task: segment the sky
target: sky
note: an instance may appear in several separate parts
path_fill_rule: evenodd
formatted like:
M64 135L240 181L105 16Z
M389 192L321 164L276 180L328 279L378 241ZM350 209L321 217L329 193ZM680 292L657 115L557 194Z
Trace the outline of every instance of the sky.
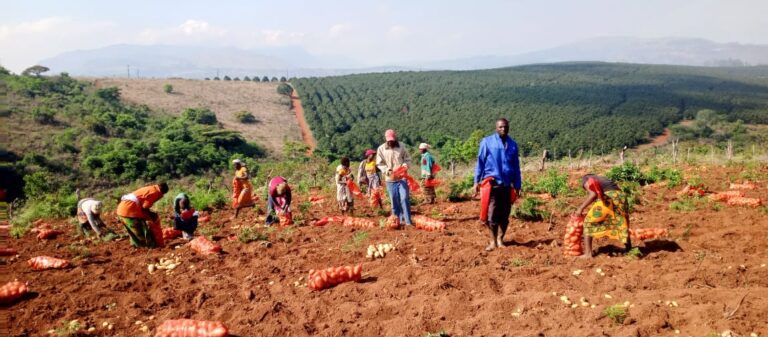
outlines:
M747 44L768 44L768 0L487 0L399 1L395 0L295 1L147 1L143 0L121 1L33 1L0 0L0 64L17 73L43 59L71 50L92 49L117 44L220 46L254 49L274 47L299 46L316 55L346 56L364 66L397 65L403 63L454 59L475 56L518 54L599 37L624 36L647 38L672 37L695 37L720 42L735 42Z

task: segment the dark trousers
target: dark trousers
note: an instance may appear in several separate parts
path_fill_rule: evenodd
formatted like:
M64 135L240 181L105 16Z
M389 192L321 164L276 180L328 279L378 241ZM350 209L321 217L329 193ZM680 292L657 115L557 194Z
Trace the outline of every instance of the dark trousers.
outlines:
M184 221L179 215L175 215L174 229L183 231L191 235L193 235L198 225L198 217L194 215L191 219Z
M508 226L512 203L511 200L511 186L504 186L493 184L491 189L491 193L488 212L489 214L489 226L493 227L498 226L505 232Z

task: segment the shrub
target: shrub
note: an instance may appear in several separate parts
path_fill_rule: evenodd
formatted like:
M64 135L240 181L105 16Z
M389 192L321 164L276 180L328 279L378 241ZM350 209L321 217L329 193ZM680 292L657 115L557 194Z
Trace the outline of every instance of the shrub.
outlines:
M682 173L678 170L674 169L661 169L655 166L651 168L651 169L645 177L648 182L655 182L662 181L666 180L668 182L667 187L672 188L678 186L682 183L683 179Z
M608 178L615 182L637 182L641 184L646 184L646 178L637 166L631 163L626 163L619 166L615 166L611 168L607 174Z
M290 95L293 90L291 86L285 83L281 83L277 88L277 93L281 95Z
M474 175L470 173L457 182L451 182L449 185L449 189L448 200L454 202L464 200L470 198L474 193L473 187L474 185Z
M258 122L254 115L250 112L246 111L240 111L235 113L235 116L238 121L245 124L254 123Z
M541 210L537 208L544 204L540 199L536 198L524 198L520 203L516 203L513 207L512 212L512 216L519 219L527 221L538 221L542 220L550 215L547 211Z
M50 183L52 178L51 174L47 171L43 170L38 170L40 171L25 175L23 179L24 181L24 194L29 199L41 199L46 195L54 191L56 187Z
M534 192L543 193L545 192L553 196L556 196L567 193L569 191L568 182L568 177L567 173L559 174L557 170L551 168L546 174L546 175L542 177L534 184L532 188Z
M163 88L164 92L168 94L171 94L173 91L173 86L170 84L165 84Z
M199 124L212 125L216 124L218 122L216 116L214 112L207 108L186 108L182 113L182 117L187 120L195 122Z
M52 124L55 122L55 118L56 111L46 106L35 106L32 111L32 116L35 121L41 124Z

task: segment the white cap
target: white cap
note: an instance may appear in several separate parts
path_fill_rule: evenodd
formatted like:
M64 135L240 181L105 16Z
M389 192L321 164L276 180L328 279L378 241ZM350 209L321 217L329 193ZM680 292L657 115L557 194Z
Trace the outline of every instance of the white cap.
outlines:
M432 147L429 144L425 143L421 143L418 148L421 150L422 149L428 149Z
M244 163L239 159L235 159L231 162L234 164L238 164L242 165Z

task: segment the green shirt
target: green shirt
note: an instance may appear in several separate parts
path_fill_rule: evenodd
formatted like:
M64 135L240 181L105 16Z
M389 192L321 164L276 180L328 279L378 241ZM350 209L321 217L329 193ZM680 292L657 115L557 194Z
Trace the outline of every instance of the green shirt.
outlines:
M432 168L434 164L434 159L430 152L426 152L422 154L421 159L421 174L422 178L427 178L432 176Z

